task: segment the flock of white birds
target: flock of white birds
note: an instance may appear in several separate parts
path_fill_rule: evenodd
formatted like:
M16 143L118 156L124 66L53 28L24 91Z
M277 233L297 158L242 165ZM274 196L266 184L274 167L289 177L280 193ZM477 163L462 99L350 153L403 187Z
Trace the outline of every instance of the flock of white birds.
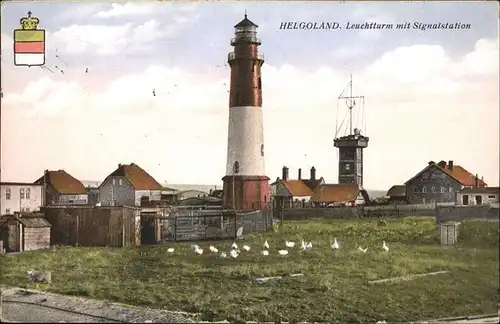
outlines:
M228 253L221 251L220 256L222 258L227 258L228 256L234 259L236 259L242 252L236 242L232 242L230 253ZM293 249L296 244L292 241L285 241L285 249L278 250L278 255L285 256L289 254L288 249ZM270 247L266 239L263 245L263 249L259 252L262 256L266 256L270 255L269 250ZM312 242L305 242L303 239L300 246L300 250L308 250L313 248ZM199 245L195 244L196 245L191 245L192 250L197 254L200 255L204 253L204 251ZM330 246L331 249L336 250L340 250L340 245L336 237L333 242ZM208 249L211 253L219 254L219 249L212 245L210 245ZM242 245L241 249L247 252L251 250L251 247L247 245ZM388 252L389 248L384 240L382 246L382 250ZM368 251L367 247L364 248L358 245L358 250L364 253ZM167 251L169 254L175 252L175 248L168 248Z

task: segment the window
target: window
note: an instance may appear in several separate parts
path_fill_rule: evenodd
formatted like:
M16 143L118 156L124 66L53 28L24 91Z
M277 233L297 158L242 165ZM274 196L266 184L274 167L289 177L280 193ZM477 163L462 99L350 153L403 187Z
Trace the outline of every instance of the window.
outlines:
M261 144L261 149L260 147L261 155L262 156L264 156L264 144Z
M433 185L431 188L431 192L434 193L436 192L436 189Z
M11 210L7 208L5 211L6 214L10 214Z
M20 188L20 199L24 199L25 197L25 193L24 188Z
M118 182L121 187L123 184L123 180L121 179L120 178Z
M475 198L476 205L482 205L482 196L478 195L476 195Z
M445 191L445 187L441 186L440 190L441 188L441 193L444 193Z
M6 191L5 196L6 200L10 200L11 198L11 190L10 188L6 188Z
M345 166L345 170L348 171L350 170L350 164L346 163Z
M426 186L423 186L422 189L422 193L426 193Z
M112 180L112 184L115 185L116 185L116 180L114 177Z
M30 188L26 188L26 199L30 199Z
M413 187L412 190L413 193L419 193L420 191L418 187Z
M493 199L497 197L494 195L489 195L488 197L489 199Z
M30 208L28 207L26 207L25 210L25 212L30 212Z
M261 77L259 77L258 80L258 89L261 89L262 87Z
M239 167L239 162L237 161L235 161L233 165L233 173L237 174L238 172L239 174L240 165Z
M449 187L449 192L453 192L453 187Z

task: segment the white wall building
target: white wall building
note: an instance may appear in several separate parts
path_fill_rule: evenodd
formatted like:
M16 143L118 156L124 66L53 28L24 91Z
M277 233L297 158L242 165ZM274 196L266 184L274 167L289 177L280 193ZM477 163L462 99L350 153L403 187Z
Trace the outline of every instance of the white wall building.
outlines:
M9 182L1 182L0 185L1 200L0 209L0 215L12 214L15 212L25 212L38 211L43 204L43 186L31 183Z

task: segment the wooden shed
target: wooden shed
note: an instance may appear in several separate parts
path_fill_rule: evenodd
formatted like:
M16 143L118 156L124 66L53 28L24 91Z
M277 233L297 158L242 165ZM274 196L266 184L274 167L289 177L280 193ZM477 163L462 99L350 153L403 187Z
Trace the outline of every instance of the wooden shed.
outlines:
M0 220L0 240L3 244L3 248L8 252L17 252L30 251L48 248L50 247L51 224L40 214L36 214L28 216L24 215L21 216L16 214L3 216Z

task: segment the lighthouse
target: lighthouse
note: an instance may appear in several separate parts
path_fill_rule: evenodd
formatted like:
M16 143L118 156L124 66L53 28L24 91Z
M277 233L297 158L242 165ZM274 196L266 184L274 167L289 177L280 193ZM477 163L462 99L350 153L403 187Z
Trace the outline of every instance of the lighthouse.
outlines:
M264 62L263 56L257 48L262 43L257 37L257 25L248 19L246 13L244 19L234 26L235 34L231 41L234 51L228 54L228 63L231 69L229 99L229 117L226 174L223 178L223 204L225 208L241 210L241 209L256 210L265 208L269 200L269 179L265 174L265 154L262 105L262 88L261 69Z

